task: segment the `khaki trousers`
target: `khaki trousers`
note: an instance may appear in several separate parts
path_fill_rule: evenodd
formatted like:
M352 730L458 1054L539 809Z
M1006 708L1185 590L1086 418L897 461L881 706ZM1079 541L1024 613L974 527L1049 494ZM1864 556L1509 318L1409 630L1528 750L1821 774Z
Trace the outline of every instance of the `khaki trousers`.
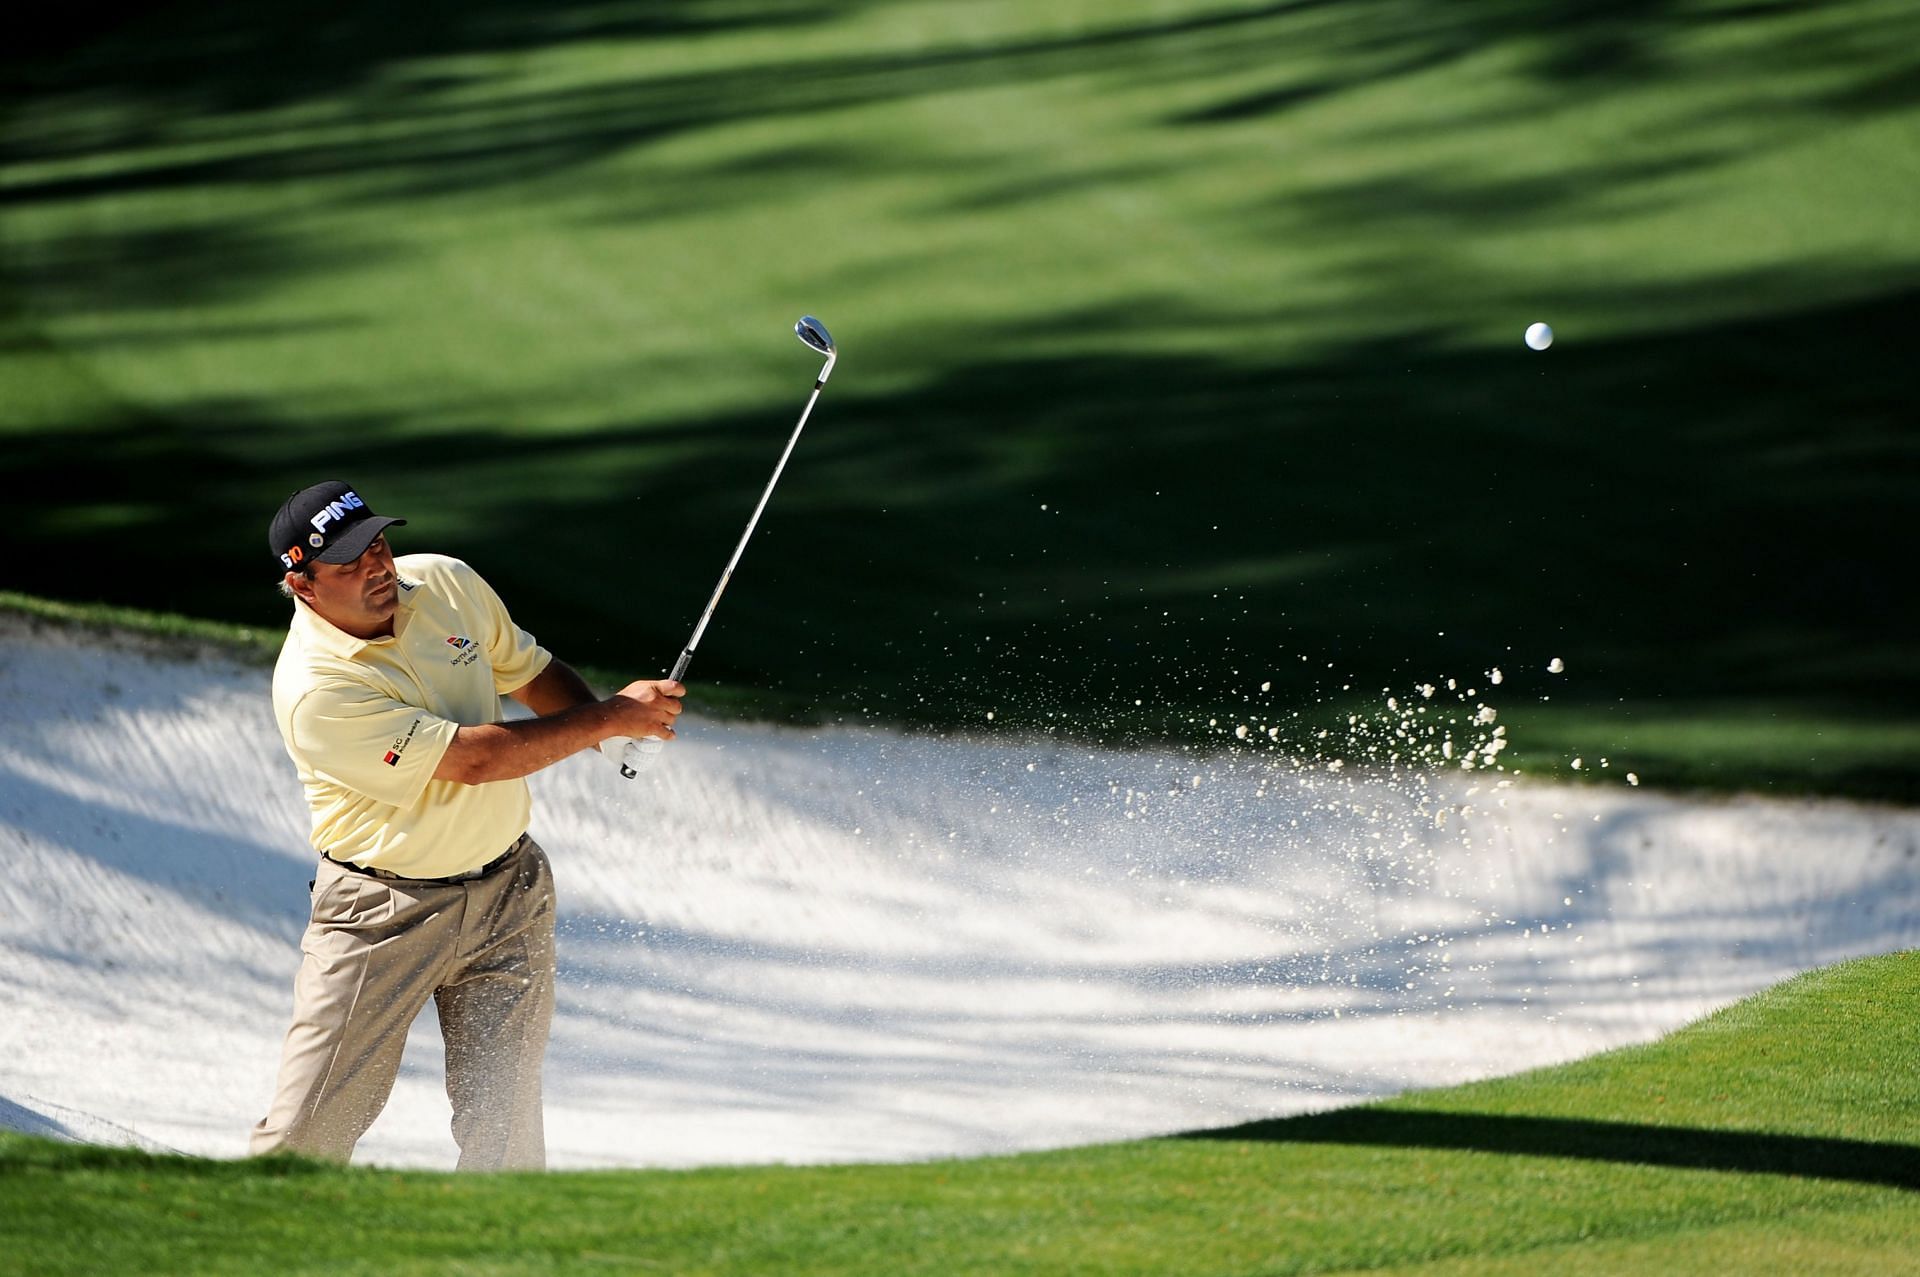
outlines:
M548 858L529 836L505 865L483 878L447 885L373 878L324 859L319 864L295 988L293 1022L285 1040L276 1097L250 1137L252 1154L292 1151L344 1162L390 1098L410 1025L431 997L436 1002L446 1050L446 1082L461 1170L543 1168L545 1163L541 1072L554 1004L554 894Z

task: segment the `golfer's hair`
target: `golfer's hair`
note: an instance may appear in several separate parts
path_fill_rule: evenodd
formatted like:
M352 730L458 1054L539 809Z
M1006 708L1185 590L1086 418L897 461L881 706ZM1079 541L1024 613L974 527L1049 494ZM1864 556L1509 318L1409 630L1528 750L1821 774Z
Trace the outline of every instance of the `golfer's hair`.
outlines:
M278 593L285 599L290 601L297 598L284 573L277 585ZM303 562L290 569L311 580L313 576L313 570L311 564Z

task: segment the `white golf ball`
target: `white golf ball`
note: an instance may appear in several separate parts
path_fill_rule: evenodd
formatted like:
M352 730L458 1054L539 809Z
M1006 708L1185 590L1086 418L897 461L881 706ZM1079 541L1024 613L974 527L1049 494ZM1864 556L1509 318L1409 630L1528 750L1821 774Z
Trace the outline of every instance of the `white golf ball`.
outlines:
M1537 351L1546 350L1553 342L1553 331L1550 326L1542 322L1532 323L1526 330L1525 335L1526 344L1531 348Z

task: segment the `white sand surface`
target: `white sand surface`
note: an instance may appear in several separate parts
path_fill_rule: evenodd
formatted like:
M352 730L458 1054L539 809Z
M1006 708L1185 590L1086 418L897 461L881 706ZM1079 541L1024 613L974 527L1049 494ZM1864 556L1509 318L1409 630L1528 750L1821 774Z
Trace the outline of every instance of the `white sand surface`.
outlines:
M691 715L658 769L630 783L594 754L536 776L534 832L553 857L561 895L561 989L548 1073L549 1150L555 1167L921 1159L1060 1146L1232 1123L1523 1069L1649 1039L1799 970L1920 943L1920 813L1831 802L1676 798L1619 784L1493 788L1497 773L1435 773L1421 784L1296 769L1272 751L1110 751L991 736L966 741L884 731L732 725ZM267 671L139 640L79 638L12 619L0 626L0 1127L237 1157L270 1095L312 873L303 809L270 715ZM432 1010L416 1025L395 1098L359 1150L363 1162L444 1168L454 1161Z

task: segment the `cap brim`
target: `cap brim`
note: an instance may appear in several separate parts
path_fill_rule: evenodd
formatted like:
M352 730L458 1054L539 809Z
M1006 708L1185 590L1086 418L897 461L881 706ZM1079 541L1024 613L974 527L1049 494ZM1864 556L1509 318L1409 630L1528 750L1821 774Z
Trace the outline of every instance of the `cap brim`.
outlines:
M316 561L334 564L348 564L358 559L378 536L389 526L404 525L407 521L402 518L372 516L354 524L336 540L314 556Z

